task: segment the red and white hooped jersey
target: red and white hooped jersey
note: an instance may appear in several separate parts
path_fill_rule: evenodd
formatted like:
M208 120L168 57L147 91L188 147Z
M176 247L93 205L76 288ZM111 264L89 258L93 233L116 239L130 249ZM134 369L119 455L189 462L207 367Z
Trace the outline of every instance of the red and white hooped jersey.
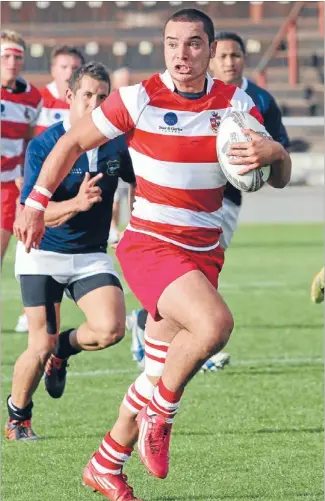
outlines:
M1 86L1 167L0 182L7 182L12 181L21 176L21 167L22 169L25 142L29 135L29 128L34 126L36 122L40 112L42 102L40 92L33 86L20 77L17 81L17 86L23 89L20 91L13 91Z
M133 86L121 88L110 95L101 106L91 113L95 126L110 140L125 132L137 182L135 201L128 229L151 235L160 239L191 250L210 250L217 247L221 228L220 208L222 207L223 191L226 179L219 165L216 150L216 140L218 128L221 119L232 110L247 111L262 122L262 118L251 98L242 90L234 86L225 84L207 75L207 92L202 98L195 100L186 99L177 94L170 74L167 70L164 74L156 74L148 80Z
M43 101L43 106L36 125L35 135L38 135L52 125L69 117L69 104L65 101L59 98L59 93L56 85L54 81L46 86L40 89Z

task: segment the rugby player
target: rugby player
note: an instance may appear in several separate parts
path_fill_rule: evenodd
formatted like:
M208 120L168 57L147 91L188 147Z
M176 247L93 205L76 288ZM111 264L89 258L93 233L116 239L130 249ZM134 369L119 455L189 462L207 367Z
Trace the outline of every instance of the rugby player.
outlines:
M214 28L210 17L196 9L183 9L169 18L164 29L164 45L167 70L140 83L115 92L89 116L78 121L56 146L45 162L33 193L40 187L45 194L44 205L81 152L125 133L137 179L136 196L129 226L117 247L117 255L130 288L149 313L147 323L145 370L130 387L120 407L119 417L84 470L83 481L112 501L137 501L123 473L123 466L130 456L137 439L140 459L152 475L165 479L169 466L169 446L173 419L177 414L184 389L206 360L225 346L233 328L233 316L217 290L219 272L222 268L224 252L219 243L223 189L226 180L218 164L215 147L217 130L211 125L216 112L223 116L233 110L243 110L262 120L252 100L243 90L211 78L207 73L209 62L215 54ZM272 165L269 185L282 189L290 180L291 162L289 155L280 144L250 131L252 141L233 144L228 154L240 158L231 160L235 165L244 165L241 174L266 164ZM29 253L33 245L38 247L44 231L44 212L27 206L16 221L14 231Z
M66 100L66 94L69 79L73 71L79 67L85 62L83 55L76 47L64 45L53 49L51 55L51 74L54 80L44 87L40 89L42 100L42 108L38 117L35 129L34 134L38 135L52 125L60 121L69 116L69 104ZM24 314L19 316L15 331L18 332L28 332L28 324L26 315Z
M62 45L56 47L52 50L50 59L51 63L50 70L53 81L48 84L39 90L42 96L43 104L42 110L38 119L36 128L35 135L39 134L55 123L60 122L69 116L69 104L66 99L66 94L68 87L69 80L73 72L85 63L85 58L79 49L76 46Z
M238 34L231 32L220 32L215 35L216 47L215 57L211 59L210 66L213 76L227 84L231 84L244 90L253 100L263 118L265 127L274 140L280 143L284 148L288 148L290 143L287 132L282 122L282 114L273 96L267 91L246 78L243 74L245 69L246 53L245 45L242 39ZM238 223L239 213L242 202L242 193L228 182L225 187L222 209L223 216L222 225L223 232L220 237L220 243L225 251L229 247ZM144 309L129 313L126 321L128 329L132 331L132 355L141 367L144 362L144 335L147 313ZM203 365L203 370L211 370L222 369L230 360L230 354L220 351Z
M1 264L6 252L12 234L16 211L16 204L22 182L22 177L25 149L29 140L32 138L34 127L41 109L41 96L38 90L20 75L24 64L24 54L26 47L25 41L19 33L9 30L3 30L0 35L1 51L1 169L0 177L1 185Z
M100 350L119 342L124 337L125 309L122 288L111 257L106 254L112 211L113 199L119 177L130 183L136 182L129 153L123 135L113 141L83 153L73 164L56 190L45 212L46 231L38 249L33 249L28 255L20 242L17 247L15 273L20 281L22 296L29 327L28 347L18 359L15 365L11 394L7 400L9 418L6 424L5 433L10 440L37 439L31 424L33 402L32 397L40 381L47 361L45 379L46 387L51 396L57 398L61 396L64 390L68 357L84 350ZM80 117L88 115L107 98L110 88L109 76L105 67L99 63L90 62L77 69L70 78L67 99L70 105L69 117L50 128L30 142L26 155L24 185L22 191L21 202L38 209L42 206L45 190L40 188L35 197L31 192L45 159ZM71 328L58 335L60 327L60 307L64 291L71 297L85 314L86 320L79 328Z
M24 64L24 54L26 47L24 40L20 34L14 31L4 30L1 34L1 138L1 171L0 175L1 189L1 265L3 261L13 230L13 224L15 219L19 194L22 185L24 156L28 141L33 137L35 124L41 110L41 96L38 90L24 79L20 74ZM18 317L18 321L15 331L20 332L27 332L25 313Z

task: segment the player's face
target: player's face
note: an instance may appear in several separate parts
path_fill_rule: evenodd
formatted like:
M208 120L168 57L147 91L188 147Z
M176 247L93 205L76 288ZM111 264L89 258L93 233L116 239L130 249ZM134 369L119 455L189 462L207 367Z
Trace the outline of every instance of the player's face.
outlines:
M15 81L22 69L24 64L24 58L23 54L18 54L14 52L9 49L8 48L2 56L1 54L1 81L3 85L7 85Z
M70 119L71 123L87 114L89 114L103 102L109 94L110 89L107 82L96 80L85 74L81 79L79 87L75 93L68 89L67 94L67 100L70 105Z
M214 77L222 81L227 84L241 85L242 77L245 64L245 57L239 44L232 40L217 41L215 57L212 59L210 64Z
M196 22L189 22L171 21L167 23L165 30L164 49L166 66L178 90L192 92L199 92L203 90L206 72L209 64L210 58L214 56L214 43L209 45L208 37L204 30L202 21Z
M64 87L68 88L68 81L74 71L80 67L82 63L79 57L71 55L66 54L62 54L55 57L52 64L51 69L51 73L54 80L60 88Z

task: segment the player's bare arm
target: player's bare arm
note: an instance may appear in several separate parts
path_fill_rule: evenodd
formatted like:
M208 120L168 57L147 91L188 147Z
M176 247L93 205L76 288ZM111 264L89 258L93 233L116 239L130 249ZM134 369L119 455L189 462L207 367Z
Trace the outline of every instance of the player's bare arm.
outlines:
M55 227L63 224L80 212L87 212L94 204L102 201L101 190L96 184L102 177L102 173L101 173L91 179L89 172L86 172L84 180L81 185L77 196L69 200L58 202L50 202L45 212L45 227Z
M51 152L44 163L39 177L35 186L39 187L48 199L64 178L70 171L75 162L83 152L101 145L105 143L107 139L95 126L90 115L88 115L76 121L69 131L60 139ZM26 252L29 252L32 247L38 248L40 242L44 233L44 210L40 210L36 208L26 206L15 221L14 230L15 236L25 244Z
M53 193L60 183L68 174L76 161L82 153L91 149L98 147L106 142L107 138L97 129L93 122L91 115L87 115L79 119L64 136L62 136L47 158L44 163L39 177L36 184L48 190Z
M267 165L271 165L271 173L267 183L276 188L284 188L290 180L291 174L291 160L289 154L281 144L273 140L261 136L253 130L249 129L244 131L250 135L252 139L251 141L237 143L233 143L227 155L237 157L230 160L230 164L246 166L238 172L244 174L254 169Z

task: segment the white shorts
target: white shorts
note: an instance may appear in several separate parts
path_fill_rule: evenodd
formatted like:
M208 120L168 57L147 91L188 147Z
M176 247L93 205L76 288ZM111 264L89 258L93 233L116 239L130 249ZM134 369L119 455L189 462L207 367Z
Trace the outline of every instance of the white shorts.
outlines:
M224 250L228 248L230 244L233 237L235 231L237 227L240 209L240 207L228 199L224 197L222 207L220 210L222 221L221 225L223 232L220 237L220 244Z
M122 199L128 196L129 188L130 185L124 181L120 178L119 177L118 184L118 185L114 195L114 202L121 202Z
M65 254L41 250L31 249L30 254L26 253L25 248L22 242L18 242L16 251L15 268L15 276L18 281L21 275L45 275L53 277L58 283L69 285L78 280L95 275L106 273L113 275L117 278L119 278L117 273L114 268L114 263L112 257L105 253L73 254Z

